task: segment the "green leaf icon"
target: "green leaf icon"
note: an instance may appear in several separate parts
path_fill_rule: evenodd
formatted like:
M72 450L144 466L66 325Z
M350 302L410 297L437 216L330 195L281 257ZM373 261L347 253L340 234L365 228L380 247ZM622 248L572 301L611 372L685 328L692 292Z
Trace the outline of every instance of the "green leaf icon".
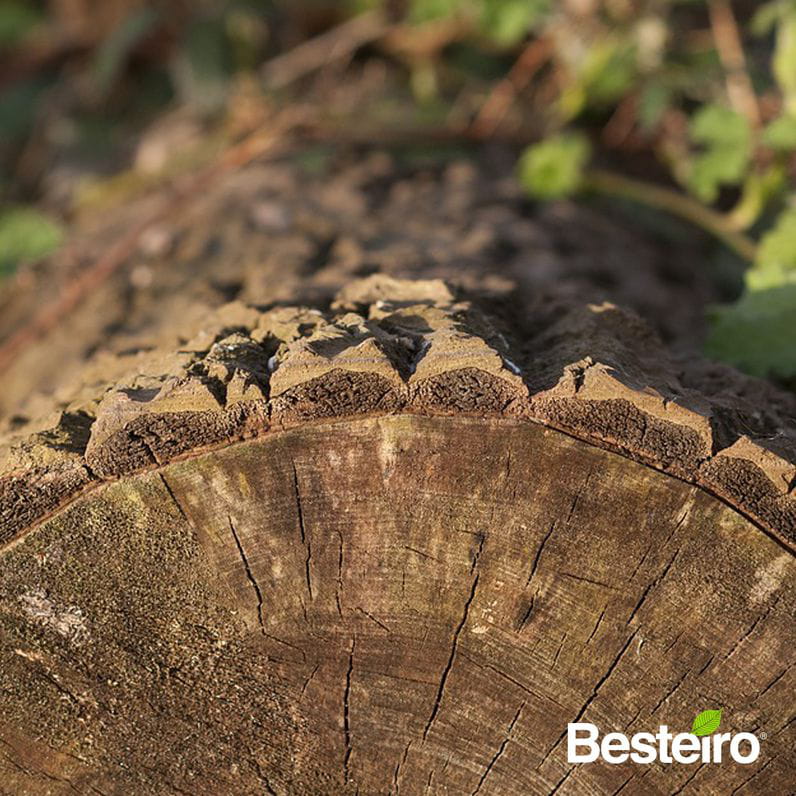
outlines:
M694 735L699 736L703 736L710 735L718 729L721 721L722 709L718 710L705 710L698 714L693 721L691 730Z

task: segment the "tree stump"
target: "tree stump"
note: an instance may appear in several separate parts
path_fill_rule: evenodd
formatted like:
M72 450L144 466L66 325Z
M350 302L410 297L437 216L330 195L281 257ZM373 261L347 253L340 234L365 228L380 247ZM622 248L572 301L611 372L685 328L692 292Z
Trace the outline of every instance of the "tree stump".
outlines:
M413 794L785 794L794 783L796 460L793 431L768 387L704 362L676 363L638 317L610 305L574 306L541 329L437 281L403 281L376 276L347 285L329 309L226 305L180 346L90 362L54 415L8 432L0 456L0 788L4 793ZM704 709L722 709L722 731L757 733L762 752L754 764L567 763L566 724L591 721L604 732L686 731Z

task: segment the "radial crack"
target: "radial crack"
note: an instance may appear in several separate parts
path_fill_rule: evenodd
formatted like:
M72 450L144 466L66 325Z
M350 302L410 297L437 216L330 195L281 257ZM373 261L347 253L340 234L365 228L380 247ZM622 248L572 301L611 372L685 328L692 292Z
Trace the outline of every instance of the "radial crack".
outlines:
M257 601L257 612L260 628L263 635L267 635L264 625L263 616L263 597L259 586L253 574L243 546L233 522L231 516L228 516L228 521L231 532L240 556L243 563L246 575L256 595Z
M178 510L183 519L190 525L190 520L188 516L162 472L159 472L158 475L170 498Z
M485 769L476 787L471 796L476 796L480 791L484 783L495 765L505 750L511 738L514 727L526 703L522 703L516 712L508 728L504 739L496 752Z
M477 573L473 579L470 592L463 611L462 617L454 632L451 647L450 656L440 678L439 687L431 714L423 733L423 741L425 742L431 727L435 720L439 711L444 693L447 680L452 669L456 654L459 637L467 621L469 610L475 596L479 577Z
M300 536L302 543L306 550L305 565L305 576L307 588L310 599L314 599L313 595L311 579L311 563L312 555L311 544L305 528L303 508L299 487L299 481L295 462L292 463L293 482L299 525Z
M584 703L576 716L571 723L578 723L586 712L589 707L597 697L601 688L611 675L634 639L638 631L635 629L625 642L603 675L595 685L591 693ZM538 771L544 763L568 733L565 728L537 766Z
M353 669L353 658L355 646L355 637L351 643L347 670L346 675L343 705L343 723L345 746L345 751L343 764L344 770L345 783L348 784L350 780L350 759L352 751L350 725L350 698L351 684Z

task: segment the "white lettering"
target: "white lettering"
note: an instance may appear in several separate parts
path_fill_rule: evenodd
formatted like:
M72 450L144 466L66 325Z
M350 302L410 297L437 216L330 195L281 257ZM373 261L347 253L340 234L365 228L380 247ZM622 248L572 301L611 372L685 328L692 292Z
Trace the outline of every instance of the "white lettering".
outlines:
M760 740L750 732L732 733L717 733L702 737L686 732L673 734L666 725L661 725L657 733L639 732L630 737L620 732L610 732L601 737L598 726L588 722L567 724L567 759L569 763L591 763L599 758L612 765L624 763L628 760L643 765L658 762L690 765L699 761L703 763L722 763L725 745L729 747L729 757L738 764L751 764L760 757Z
M642 732L633 735L631 739L631 746L634 750L630 756L632 762L640 764L649 764L655 761L657 757L655 745L655 737L652 733Z
M674 738L672 744L672 757L676 762L684 764L689 764L697 762L700 757L701 744L699 738L691 733L678 733Z
M731 741L730 748L730 753L733 760L738 763L743 764L750 764L756 761L759 756L760 750L760 744L758 738L749 732L741 732L734 736ZM747 741L750 746L749 754L742 754L740 747L741 741Z
M601 753L604 760L610 764L619 764L625 762L628 758L629 742L627 736L618 732L612 732L606 734L603 738L601 745Z
M672 736L668 729L667 725L661 725L658 732L655 736L659 743L659 761L665 763L671 763L672 759L669 753L668 744Z
M712 736L713 740L713 749L712 762L717 763L722 762L722 748L725 743L730 740L730 733L719 733Z
M599 748L596 742L598 735L598 729L594 724L588 723L569 723L567 735L567 760L571 763L587 763L595 761L599 754ZM577 753L577 747L584 747L588 747L588 751L584 753ZM584 732L588 733L588 737L577 737L578 732Z

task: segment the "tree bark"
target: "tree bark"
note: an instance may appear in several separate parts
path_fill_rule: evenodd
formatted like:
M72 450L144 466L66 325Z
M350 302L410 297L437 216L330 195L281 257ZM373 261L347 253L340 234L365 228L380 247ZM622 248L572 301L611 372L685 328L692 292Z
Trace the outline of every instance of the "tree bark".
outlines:
M609 305L574 307L532 334L520 314L499 314L437 280L413 282L375 276L344 287L328 311L283 306L266 311L236 302L219 310L178 347L91 362L56 415L7 434L0 463L0 707L0 782L9 793L541 794L558 793L786 793L793 783L796 468L788 419L754 405L761 385L700 362L677 365L638 317ZM569 764L566 753L567 722L591 721L604 732L689 731L694 717L705 708L723 709L722 731L764 734L761 757L752 765Z

